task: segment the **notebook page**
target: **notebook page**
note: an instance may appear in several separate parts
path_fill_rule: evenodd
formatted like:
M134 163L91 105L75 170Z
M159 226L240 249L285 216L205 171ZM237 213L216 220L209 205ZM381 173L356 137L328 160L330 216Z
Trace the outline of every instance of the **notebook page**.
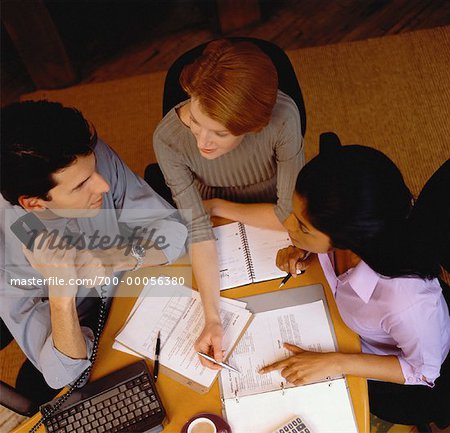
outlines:
M228 359L229 364L241 371L240 375L224 370L220 374L223 395L225 399L236 397L236 392L239 397L281 389L281 382L286 388L291 387L281 375L279 371L275 371L262 375L257 372L261 367L286 358L293 355L281 345L285 342L294 344L307 350L324 352L336 350L322 300L310 303L255 314L251 323Z
M245 253L241 239L241 235L239 231L239 223L233 223L213 228L216 241L216 246L218 254L220 281L220 290L223 290L251 283L245 258Z
M286 247L292 244L287 232L264 229L254 227L246 225L245 227L254 270L255 282L257 282L284 277L287 274L276 267L276 257L278 250Z
M301 417L313 433L357 433L358 431L354 416L353 409L346 385L345 379L341 378L330 382L325 382L287 389L284 395L280 391L276 391L240 398L238 403L235 399L225 400L224 407L227 420L234 433L270 433L285 422L296 415Z
M194 349L194 344L204 326L204 317L199 293L183 286L172 286L165 289L169 296L153 296L150 289L146 297L142 299L125 326L116 337L117 341L131 350L147 357L153 360L157 333L161 331L161 348L160 363L165 366L209 388L218 373L202 366ZM221 300L220 307L220 312L224 330L224 348L232 347L250 317L251 313L239 306ZM160 288L154 288L160 292Z

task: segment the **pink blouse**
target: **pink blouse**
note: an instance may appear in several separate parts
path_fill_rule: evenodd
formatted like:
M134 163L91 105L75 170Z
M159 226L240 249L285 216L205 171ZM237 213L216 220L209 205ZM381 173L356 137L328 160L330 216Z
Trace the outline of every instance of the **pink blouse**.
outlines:
M332 257L327 254L317 254L334 296L342 318L349 328L361 336L362 352L379 355L394 355L398 357L405 379L405 384L419 384L434 386L434 382L439 376L440 368L450 350L450 320L449 311L437 279L427 280L416 277L404 277L388 278L376 273L363 261L340 276L336 276Z

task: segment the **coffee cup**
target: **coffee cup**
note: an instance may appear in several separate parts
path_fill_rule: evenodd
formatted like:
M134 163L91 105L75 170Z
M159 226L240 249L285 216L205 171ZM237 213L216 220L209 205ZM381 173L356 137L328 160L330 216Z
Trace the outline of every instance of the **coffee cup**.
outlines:
M209 419L204 417L200 417L192 421L189 425L187 431L187 433L217 433L217 429L214 423Z

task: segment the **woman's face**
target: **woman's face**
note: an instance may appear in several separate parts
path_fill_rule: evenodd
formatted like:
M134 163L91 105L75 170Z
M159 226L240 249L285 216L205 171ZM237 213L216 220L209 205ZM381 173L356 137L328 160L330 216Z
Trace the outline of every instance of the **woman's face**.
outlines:
M229 152L238 146L245 135L236 136L232 135L223 125L207 116L202 110L197 99L192 97L189 106L189 126L197 141L197 145L201 155L205 158L210 160L215 159Z
M315 253L325 253L332 250L331 241L327 235L313 227L308 218L306 209L307 201L294 191L293 200L293 213L284 221L283 225L288 231L294 246L306 251L309 251Z

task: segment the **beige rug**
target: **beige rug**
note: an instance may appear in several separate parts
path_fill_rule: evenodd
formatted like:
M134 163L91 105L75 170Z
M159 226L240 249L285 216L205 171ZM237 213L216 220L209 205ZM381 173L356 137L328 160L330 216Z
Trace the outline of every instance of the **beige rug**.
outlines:
M319 133L329 130L338 132L344 144L358 143L375 147L387 153L400 167L414 193L418 192L428 178L450 155L450 126L448 108L450 104L450 26L363 41L296 50L289 53L298 76L305 99L307 114L306 154L308 160L317 153ZM93 122L99 133L125 160L135 171L142 175L146 165L155 160L152 148L152 134L161 117L162 90L165 72L108 82L86 85L53 91L39 91L23 97L33 99L46 98L77 107Z

